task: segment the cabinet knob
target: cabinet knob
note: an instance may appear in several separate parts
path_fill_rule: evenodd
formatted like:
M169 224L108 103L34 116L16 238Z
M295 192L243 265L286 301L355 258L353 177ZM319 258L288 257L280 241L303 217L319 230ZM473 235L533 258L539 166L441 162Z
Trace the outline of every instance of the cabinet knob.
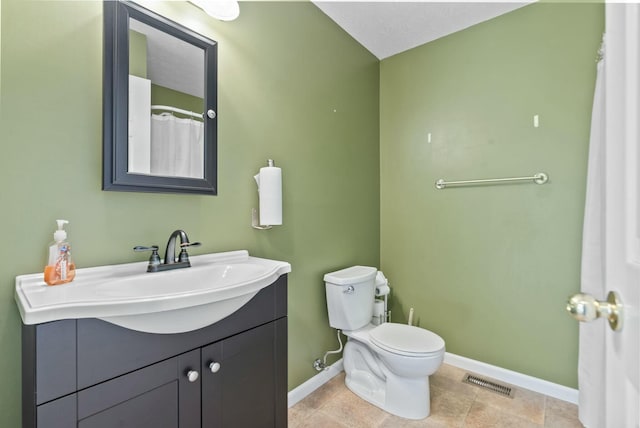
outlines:
M191 382L196 382L199 376L199 373L195 370L189 370L186 375L190 383Z
M209 367L212 373L217 373L220 369L221 366L220 363L216 362L211 362L209 365Z

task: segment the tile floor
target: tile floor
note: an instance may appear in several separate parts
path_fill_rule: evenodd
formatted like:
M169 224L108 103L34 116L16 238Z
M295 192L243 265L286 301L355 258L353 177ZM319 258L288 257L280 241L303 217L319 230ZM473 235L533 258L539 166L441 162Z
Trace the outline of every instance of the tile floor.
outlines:
M583 428L578 419L576 405L516 387L514 398L508 398L472 385L460 382L467 371L445 364L430 378L431 398L431 413L429 417L420 421L406 420L387 413L356 396L344 384L344 371L288 410L288 428L398 428L421 427L464 427L519 428L540 427L563 428Z

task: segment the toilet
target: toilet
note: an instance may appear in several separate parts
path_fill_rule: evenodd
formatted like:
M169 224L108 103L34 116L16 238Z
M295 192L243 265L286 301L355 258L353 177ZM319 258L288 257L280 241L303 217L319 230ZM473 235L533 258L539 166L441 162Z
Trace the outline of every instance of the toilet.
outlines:
M445 350L445 342L440 336L428 330L404 324L392 323L372 324L373 307L375 292L376 267L354 266L339 271L328 273L324 276L329 320L330 326L343 332L348 338L343 355L344 370L346 374L345 383L350 390L363 399L392 414L409 419L422 419L428 416L430 412L429 377L439 368L443 361Z

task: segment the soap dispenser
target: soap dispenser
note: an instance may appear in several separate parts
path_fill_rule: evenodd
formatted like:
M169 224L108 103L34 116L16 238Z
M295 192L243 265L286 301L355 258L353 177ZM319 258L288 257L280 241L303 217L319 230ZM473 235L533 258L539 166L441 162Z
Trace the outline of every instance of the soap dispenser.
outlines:
M64 229L64 225L70 223L66 220L57 220L58 229L54 232L54 241L49 244L49 254L48 263L44 270L44 280L49 285L57 285L71 282L75 276L75 265L72 260L71 255L70 246L67 240L67 234Z

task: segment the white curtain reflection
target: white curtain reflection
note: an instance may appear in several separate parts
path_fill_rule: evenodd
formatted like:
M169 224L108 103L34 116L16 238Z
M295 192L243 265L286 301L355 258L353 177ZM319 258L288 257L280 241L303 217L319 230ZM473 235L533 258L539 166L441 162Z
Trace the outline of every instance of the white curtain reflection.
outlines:
M204 178L204 126L203 122L191 119L178 118L169 113L151 114L151 148L150 171L152 175L185 177L194 178Z

